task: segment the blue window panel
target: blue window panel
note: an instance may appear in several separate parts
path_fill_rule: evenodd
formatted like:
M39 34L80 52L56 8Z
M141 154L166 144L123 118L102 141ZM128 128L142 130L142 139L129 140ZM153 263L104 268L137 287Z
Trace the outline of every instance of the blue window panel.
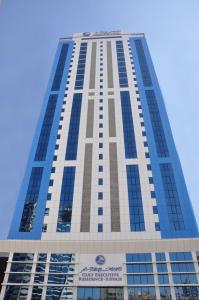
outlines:
M59 59L55 73L55 74L52 86L52 91L58 91L60 88L61 83L64 69L65 64L68 51L69 45L70 44L63 44L61 50Z
M157 265L157 269L158 273L163 273L167 272L167 264L165 263L158 263Z
M55 262L66 263L74 261L75 257L75 255L74 254L64 253L52 253L50 258L50 262Z
M103 209L104 208L100 207L98 209L98 215L103 215Z
M42 177L43 171L43 167L33 167L32 170L26 195L23 211L21 219L20 227L19 231L22 232L29 232L32 230L34 221L36 215L37 203L39 195Z
M160 294L160 299L163 300L171 300L172 298L171 291L169 286L161 286L160 288L159 286Z
M176 286L175 289L176 300L188 299L193 300L198 300L199 298L199 287L197 286Z
M119 79L120 87L128 87L128 83L126 67L125 60L123 45L122 41L116 41L116 49L117 55L118 69Z
M101 200L103 199L103 192L99 192L98 195L98 199Z
M75 87L76 90L83 89L84 81L85 67L86 59L87 47L87 43L81 43L80 47L80 51L79 56L77 70L76 76Z
M79 133L80 118L81 112L82 98L82 94L74 94L73 98L73 102L72 106L70 122L69 129L67 145L65 160L76 160L77 156L78 141Z
M168 274L158 274L158 280L159 284L169 284L169 281Z
M33 261L34 257L34 253L14 253L13 255L13 259L11 260L16 261L24 261L22 262L27 261Z
M27 272L31 272L32 268L32 263L12 263L11 265L10 272L20 272L22 273Z
M155 222L155 229L156 231L160 231L160 223L159 222Z
M195 272L195 270L194 263L184 263L180 262L182 263L171 263L171 269L173 273L180 272Z
M138 263L134 264L127 264L126 269L127 267L127 273L153 273L153 268L151 263L143 263L141 264Z
M158 210L157 206L153 206L153 212L154 214L158 214Z
M155 276L146 274L144 275L127 275L127 284L135 284L133 285L142 284L154 284L154 277Z
M155 94L153 90L147 90L145 91L147 103L150 115L151 123L153 131L156 147L157 153L159 157L168 157L169 155L169 153L165 135L159 110L158 104L157 101Z
M103 232L103 224L99 223L98 226L98 232Z
M141 40L135 40L135 45L138 57L140 67L142 76L142 81L143 79L144 86L151 86L152 84L152 82L148 66L146 58L143 47Z
M198 283L197 279L196 274L192 274L188 273L186 274L180 273L182 274L173 274L173 280L174 284L196 284Z
M56 94L53 95L50 95L47 106L43 122L36 151L35 157L35 161L41 161L45 160L48 147L48 144L52 127L57 101L58 94L54 95Z
M68 273L75 272L75 265L71 264L64 264L60 263L62 264L57 263L55 264L56 263L51 263L49 267L49 273Z
M61 192L59 208L58 217L57 228L57 232L70 232L71 228L72 207L73 203L74 184L75 176L75 167L64 167Z
M190 252L171 252L169 253L170 259L170 261L191 261L193 260L192 255L192 253Z
M31 300L38 300L42 299L42 296L43 286L33 286Z
M156 259L156 261L166 261L166 257L164 252L157 252L159 253L155 253Z
M129 262L151 262L152 260L152 258L151 253L127 253L126 256L126 261Z
M156 298L156 292L154 287L151 287L145 286L143 287L128 287L128 299L131 300L139 300L143 299L155 300Z
M30 281L31 274L29 273L10 273L8 278L8 282L11 283L29 283Z
M126 166L127 174L128 194L129 202L129 207L130 221L131 231L145 231L144 215L143 208L141 191L139 174L139 170L137 165L128 165Z
M185 229L184 221L182 212L178 193L177 189L174 175L172 165L169 163L162 163L164 164L160 164L160 168L163 186L166 203L167 207L167 211L171 228L175 231L180 231Z
M56 300L63 299L63 296L64 295L66 295L66 297L64 297L66 299L67 296L69 299L73 299L73 287L55 286L49 286L47 287L46 296L45 300Z
M101 164L99 167L98 165L98 170L99 172L103 172L103 166Z
M48 277L48 284L55 284L53 285L57 284L68 285L72 283L73 283L73 275L67 274L49 274ZM56 298L52 298L50 299L54 299ZM59 299L63 298L61 297L62 298L57 298Z
M122 114L123 128L124 139L125 151L125 157L128 158L136 158L137 156L136 144L135 139L134 127L132 113L130 98L129 92L127 91L122 91L121 93L120 91L121 103Z
M29 286L24 286L20 285L14 286L16 285L8 285L7 284L5 293L4 298L5 300L14 299L27 299L28 295L28 292Z
M104 179L100 178L98 180L98 185L103 185L103 180Z

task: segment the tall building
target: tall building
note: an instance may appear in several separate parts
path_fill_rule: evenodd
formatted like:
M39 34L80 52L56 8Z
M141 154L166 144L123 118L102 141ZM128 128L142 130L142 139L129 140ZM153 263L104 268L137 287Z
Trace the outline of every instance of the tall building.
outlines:
M26 170L9 233L8 240L0 242L3 279L0 299L75 299L82 300L185 299L190 300L199 299L199 246L198 231L172 135L163 100L144 35L116 31L93 33L87 32L60 39Z

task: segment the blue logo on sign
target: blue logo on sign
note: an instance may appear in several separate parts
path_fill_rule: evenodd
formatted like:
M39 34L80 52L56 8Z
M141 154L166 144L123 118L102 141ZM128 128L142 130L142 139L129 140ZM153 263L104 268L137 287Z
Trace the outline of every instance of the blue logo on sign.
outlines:
M98 265L103 265L105 262L105 257L102 255L98 255L95 260Z

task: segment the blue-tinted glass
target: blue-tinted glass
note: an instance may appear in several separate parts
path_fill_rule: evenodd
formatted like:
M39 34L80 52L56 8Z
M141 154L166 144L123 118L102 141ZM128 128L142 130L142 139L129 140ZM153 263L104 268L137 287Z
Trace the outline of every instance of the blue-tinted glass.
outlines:
M180 231L185 229L184 221L182 212L181 207L180 201L176 184L172 166L170 163L162 163L161 165L160 163L160 168L163 186L167 209L170 225L172 230L176 231Z
M166 286L162 286L164 287L159 287L160 293L160 299L163 300L170 300L172 299L170 287Z
M158 280L159 284L169 284L168 274L158 274Z
M155 276L151 275L145 274L147 275L127 275L127 284L136 284L134 285L141 284L154 284L154 277Z
M52 195L53 194L49 193L47 195L47 200L51 200Z
M34 253L14 253L13 255L13 259L11 260L16 261L33 261L34 257Z
M84 79L85 67L86 59L87 47L87 43L81 43L80 47L80 51L79 56L77 69L75 85L75 89L83 89Z
M55 113L58 95L56 94L57 95L53 94L55 95L50 95L49 98L46 110L43 121L37 147L35 155L35 161L42 161L46 159L46 154L47 152L50 135Z
M153 206L153 212L154 214L158 214L158 210L157 206Z
M194 263L171 263L171 266L172 272L195 272L195 270Z
M98 199L101 200L103 199L103 192L99 192L98 195Z
M46 261L47 259L47 253L39 253L38 256L38 261Z
M59 59L55 73L55 74L52 86L52 91L58 91L60 88L60 86L63 74L65 64L68 51L69 45L67 44L63 44L61 50Z
M150 263L145 264L147 263L143 263L141 264L137 263L135 264L127 264L126 269L127 267L127 273L153 273L152 263L151 265Z
M98 224L98 232L103 232L103 224L99 223L101 224Z
M174 284L193 284L198 283L197 279L196 274L188 274L190 273L185 274L181 273L182 274L173 274L173 280Z
M158 263L157 265L157 269L158 273L162 273L167 272L167 267L166 263Z
M171 262L172 261L191 261L193 260L192 255L192 253L190 252L170 252L169 254Z
M168 157L169 155L166 139L164 131L160 114L157 101L155 94L153 90L147 90L145 91L148 107L149 110L154 137L155 140L157 153L159 157Z
M38 300L42 299L41 296L42 298L42 293L43 287L41 286L33 286L32 294L31 299L32 300Z
M72 262L74 260L74 256L73 254L63 253L52 253L51 256L50 261L53 262Z
M27 273L10 273L8 278L8 282L11 283L28 283L30 282L30 278L31 274Z
M67 299L73 299L73 292L72 287L68 287L51 286L47 287L46 298L46 300L54 300Z
M44 275L39 274L35 274L34 279L34 283L40 284L44 282Z
M75 167L64 167L63 177L62 182L62 186L60 200L58 218L57 227L57 231L60 232L68 232L70 231L71 223L72 212L73 198L74 187L75 173Z
M29 232L31 231L33 227L33 223L35 218L37 206L37 203L39 195L43 171L43 167L33 167L32 170L30 177L27 191L22 215L21 220L19 232Z
M151 86L152 84L152 82L148 66L142 43L142 41L138 39L139 40L135 40L135 44L138 57L140 68L144 85L145 86Z
M160 223L159 222L155 222L155 229L156 231L160 231Z
M44 263L37 263L36 268L36 272L40 273L44 273L45 272L45 268L46 264Z
M131 300L156 300L156 296L155 289L154 287L128 287L128 299Z
M104 179L100 178L98 180L98 185L103 185L103 180Z
M166 261L165 253L161 252L157 253L155 253L156 259L156 261Z
M152 260L151 253L129 253L127 254L126 255L126 261L129 262L151 262Z
M73 283L73 275L59 274L49 274L48 277L48 284L68 284Z
M65 264L61 263L63 264L55 263L57 264L51 263L49 269L49 273L70 273L75 271L75 268L73 264Z
M199 298L199 287L197 286L177 286L179 287L175 287L175 290L176 300L198 300Z
M103 158L103 154L99 154L99 160L102 160Z
M103 170L103 166L100 165L98 168L99 172L102 172Z
M130 221L131 231L145 231L144 216L142 201L141 189L140 185L139 170L137 165L128 165L126 166L127 174L128 191L129 205Z
M68 136L67 146L65 159L68 160L76 160L77 156L78 141L79 133L80 118L81 112L82 98L82 94L74 94L73 99L71 114L70 121Z
M32 264L30 263L13 263L12 262L10 271L13 272L31 272L32 268Z
M103 215L103 209L104 208L100 207L98 209L98 215Z
M6 300L24 299L27 299L28 291L29 286L28 288L28 286L24 286L18 285L20 286L10 285L9 287L9 284L6 288L5 294L3 299Z
M137 156L136 144L135 139L134 127L132 113L130 98L129 92L127 91L122 91L121 93L120 91L121 103L122 113L123 129L124 137L125 153L125 157L128 158L136 158Z

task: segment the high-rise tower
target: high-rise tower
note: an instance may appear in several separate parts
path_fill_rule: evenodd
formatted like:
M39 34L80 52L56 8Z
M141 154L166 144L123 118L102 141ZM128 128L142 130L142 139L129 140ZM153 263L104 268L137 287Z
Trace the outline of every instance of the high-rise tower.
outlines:
M2 299L76 299L80 300L167 299L199 299L199 272L196 253L199 249L198 231L172 135L164 104L144 35L113 31L107 32L75 34L71 37L60 39L47 89L43 106L10 230L8 240L0 242L1 252L9 253L8 261L1 292Z

